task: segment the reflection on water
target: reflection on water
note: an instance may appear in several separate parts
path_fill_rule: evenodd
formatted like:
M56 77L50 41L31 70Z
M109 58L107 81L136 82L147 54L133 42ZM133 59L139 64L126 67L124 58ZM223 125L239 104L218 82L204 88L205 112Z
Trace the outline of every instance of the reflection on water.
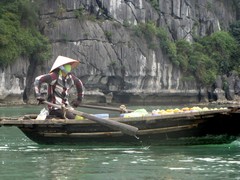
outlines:
M216 145L192 146L148 146L144 147L140 146L103 146L73 146L43 145L38 145L27 138L21 131L14 127L0 127L0 171L2 179L220 179L239 179L240 151L240 141L236 141L230 144Z

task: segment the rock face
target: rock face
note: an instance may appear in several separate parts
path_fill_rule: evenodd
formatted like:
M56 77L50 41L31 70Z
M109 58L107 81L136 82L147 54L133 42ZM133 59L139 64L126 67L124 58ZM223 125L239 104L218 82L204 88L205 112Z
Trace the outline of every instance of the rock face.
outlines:
M40 14L41 22L41 28L46 36L48 36L52 44L52 58L40 67L35 67L26 63L20 65L21 69L14 73L13 68L19 65L16 64L1 71L1 79L2 87L0 94L2 100L11 94L24 95L24 100L31 100L33 96L32 90L33 80L37 75L48 72L56 58L59 55L67 56L82 61L81 65L73 72L82 80L86 89L86 96L85 100L91 101L106 102L109 98L108 94L111 93L111 102L147 104L152 103L172 104L177 103L197 102L201 99L206 98L205 94L205 90L199 90L195 82L186 82L181 79L181 71L171 63L168 57L159 46L153 48L149 48L149 44L162 44L157 39L152 40L137 36L135 31L131 27L139 25L141 23L153 22L159 26L164 27L173 41L182 38L192 41L194 35L203 36L208 35L218 30L227 29L230 23L236 21L237 15L236 8L232 0L226 0L222 1L214 0L159 0L159 4L154 5L147 0L65 0L58 1L53 0L43 1ZM8 85L6 81L12 82L12 85ZM239 82L232 83L238 87ZM12 75L7 76L8 73Z
M11 102L15 104L17 103L21 104L23 102L22 99L22 95L26 85L26 78L29 65L28 60L21 58L20 58L16 60L15 64L12 65L2 69L0 69L0 104L3 103L9 103Z

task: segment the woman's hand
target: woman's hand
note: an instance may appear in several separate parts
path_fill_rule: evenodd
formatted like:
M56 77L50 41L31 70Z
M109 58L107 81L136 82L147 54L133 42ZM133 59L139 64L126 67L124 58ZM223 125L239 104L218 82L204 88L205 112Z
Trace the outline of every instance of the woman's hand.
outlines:
M72 106L76 108L77 107L81 104L81 100L77 99L76 99L72 101L71 104Z

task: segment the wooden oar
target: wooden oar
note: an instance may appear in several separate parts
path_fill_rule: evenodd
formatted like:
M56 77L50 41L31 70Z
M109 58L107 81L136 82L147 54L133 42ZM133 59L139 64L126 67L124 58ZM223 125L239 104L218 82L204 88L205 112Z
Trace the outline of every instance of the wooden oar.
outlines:
M136 134L138 130L138 128L127 124L121 123L120 122L111 120L105 119L100 118L86 113L72 109L67 108L60 105L58 105L51 103L47 101L44 101L42 102L50 106L55 107L59 109L65 108L63 109L72 113L83 117L96 122L100 124L108 127L115 130L119 130L123 133L132 136L136 136Z
M80 106L79 104L79 107L90 108L98 109L103 110L117 111L120 112L133 112L134 110L129 109L125 109L127 108L123 105L122 104L119 108L111 107L102 106L92 105L85 105L81 104ZM125 108L123 108L124 106Z

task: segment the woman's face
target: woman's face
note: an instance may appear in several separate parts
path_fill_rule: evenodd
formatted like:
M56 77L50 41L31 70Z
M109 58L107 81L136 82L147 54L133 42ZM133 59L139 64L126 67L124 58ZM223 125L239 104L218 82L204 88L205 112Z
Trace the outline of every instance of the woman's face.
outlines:
M69 64L67 64L65 65L64 66L65 69L68 73L71 72L72 66Z

